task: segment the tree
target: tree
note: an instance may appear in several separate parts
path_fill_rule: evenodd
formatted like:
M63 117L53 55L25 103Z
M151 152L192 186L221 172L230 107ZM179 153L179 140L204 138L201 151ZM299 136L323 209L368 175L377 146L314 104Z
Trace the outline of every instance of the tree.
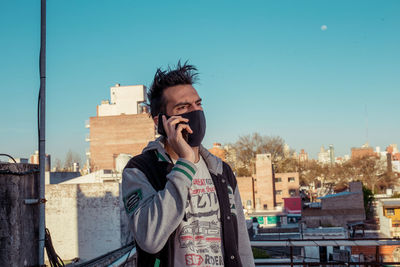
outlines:
M64 165L64 171L72 171L73 169L73 163L77 162L77 163L81 164L81 159L78 153L74 152L70 150L69 150L66 155Z
M363 185L362 189L363 191L363 196L365 213L367 218L370 218L372 214L372 205L374 200L374 196L373 191Z
M239 163L237 169L242 168L242 173L248 173L253 174L255 171L255 163L256 155L259 154L267 153L271 154L272 162L276 162L285 158L284 147L285 144L283 138L276 136L262 136L258 133L254 133L244 136L240 136L238 141L232 145L237 153L237 159ZM244 172L243 168L248 169Z
M54 166L56 171L60 171L62 168L62 164L60 159L58 158L56 158L55 161L54 165L56 166Z
M374 192L378 190L377 185L381 182L386 178L386 183L390 183L389 182L390 177L385 176L386 169L382 161L378 158L374 156L366 156L351 160L350 165L351 174L353 175L353 179L362 181L366 186Z
M275 172L279 173L292 172L296 172L300 170L299 162L298 159L291 157L285 157L281 159L276 161L275 164Z

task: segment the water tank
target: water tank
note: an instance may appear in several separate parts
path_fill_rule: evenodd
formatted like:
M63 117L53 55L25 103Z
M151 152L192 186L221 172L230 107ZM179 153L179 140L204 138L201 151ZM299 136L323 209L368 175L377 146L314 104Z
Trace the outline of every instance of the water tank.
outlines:
M78 162L74 162L73 165L73 172L79 172L80 167Z
M128 154L119 154L116 159L116 168L115 168L117 172L122 173L123 170L128 162L132 157L132 155Z
M387 188L386 191L386 195L391 196L393 195L393 189Z

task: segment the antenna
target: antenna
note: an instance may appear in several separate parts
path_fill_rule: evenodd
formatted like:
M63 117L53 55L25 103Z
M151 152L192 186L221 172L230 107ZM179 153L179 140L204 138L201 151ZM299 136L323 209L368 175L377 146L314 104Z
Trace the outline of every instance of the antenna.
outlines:
M368 115L367 108L367 104L365 104L365 119L366 135L366 142L367 146L369 146L368 129Z

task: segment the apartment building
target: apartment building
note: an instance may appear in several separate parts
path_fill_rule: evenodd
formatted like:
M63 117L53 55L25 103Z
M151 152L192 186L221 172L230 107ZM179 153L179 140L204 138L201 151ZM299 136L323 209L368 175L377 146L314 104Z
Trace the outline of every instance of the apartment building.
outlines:
M97 107L97 112L96 116L90 118L86 125L90 132L86 139L90 144L90 148L87 154L91 171L95 171L103 169L116 169L116 158L121 154L129 154L133 156L139 154L148 142L155 139L155 128L153 120L147 111L147 107L143 104L146 102L146 87L143 85L138 85L122 86L118 84L110 88L110 100L103 101Z
M246 209L265 210L283 209L285 198L295 197L299 197L299 175L297 172L287 173L274 173L273 166L270 154L258 154L256 157L256 172L255 177L238 177L237 179L243 205Z

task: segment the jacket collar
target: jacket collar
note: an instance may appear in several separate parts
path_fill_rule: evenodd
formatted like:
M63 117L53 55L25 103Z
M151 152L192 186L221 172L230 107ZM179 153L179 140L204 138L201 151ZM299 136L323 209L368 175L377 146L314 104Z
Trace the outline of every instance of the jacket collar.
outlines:
M200 155L203 157L210 172L216 175L222 174L223 166L222 160L211 153L205 148L201 145L200 144L199 151ZM148 142L150 143L143 149L143 153L150 150L154 150L157 155L158 159L158 161L173 163L171 158L168 154L165 149L164 142L165 144L165 139L163 136L159 136L155 141Z

